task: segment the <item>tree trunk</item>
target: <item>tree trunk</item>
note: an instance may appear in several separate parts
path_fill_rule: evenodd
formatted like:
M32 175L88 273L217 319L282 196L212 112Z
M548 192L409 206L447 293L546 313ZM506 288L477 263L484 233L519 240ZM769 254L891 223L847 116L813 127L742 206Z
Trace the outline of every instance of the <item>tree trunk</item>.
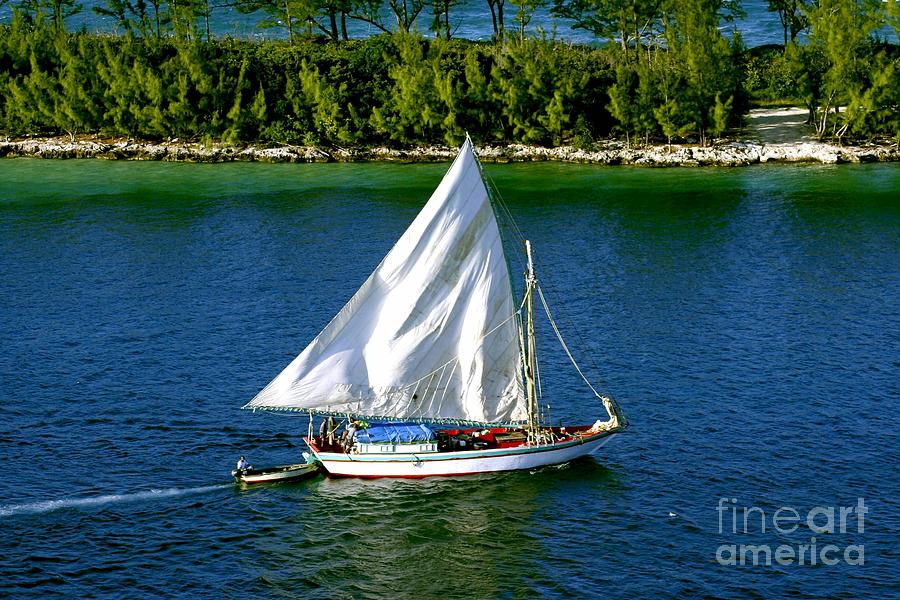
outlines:
M499 33L498 24L495 5L493 1L489 1L488 4L491 14L493 30L495 38L498 37Z
M451 35L449 20L449 16L450 0L444 0L443 4L444 12L444 23L446 34L446 39L450 41Z
M828 115L831 108L831 103L834 97L836 92L832 91L830 95L823 108L823 112L821 121L817 128L817 135L819 139L823 139L827 128L828 119Z
M284 7L285 5L285 12L286 18L289 37L289 42L292 46L293 42L293 33L292 20L290 10L290 0L285 0Z

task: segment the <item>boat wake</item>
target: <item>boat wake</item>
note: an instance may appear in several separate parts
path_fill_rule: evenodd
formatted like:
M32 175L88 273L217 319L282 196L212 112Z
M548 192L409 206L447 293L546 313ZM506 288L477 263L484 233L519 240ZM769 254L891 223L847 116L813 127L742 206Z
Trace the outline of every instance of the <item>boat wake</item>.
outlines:
M201 494L230 487L230 484L218 484L218 485L183 488L153 489L146 491L123 494L113 494L90 497L54 499L20 504L0 505L0 517L4 517L25 514L40 514L68 508L87 508L119 503L133 502L166 498L195 494Z

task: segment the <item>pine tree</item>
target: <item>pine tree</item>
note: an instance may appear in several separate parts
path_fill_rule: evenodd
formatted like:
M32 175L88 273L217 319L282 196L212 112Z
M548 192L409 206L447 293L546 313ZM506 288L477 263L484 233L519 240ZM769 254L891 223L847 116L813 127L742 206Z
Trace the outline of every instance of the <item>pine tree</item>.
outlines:
M571 120L576 92L584 87L589 75L564 62L570 58L569 46L545 38L533 39L515 39L507 40L498 48L492 72L491 89L492 95L503 118L504 139L532 143L556 144L562 143Z
M441 137L440 125L446 116L445 108L437 91L433 61L438 60L444 47L439 39L430 44L431 52L430 58L428 47L418 35L399 33L392 36L399 54L397 63L389 68L389 74L393 84L384 104L373 109L371 122L375 130L385 134L392 140L403 143L433 141Z
M301 28L306 27L309 33L316 22L320 6L317 0L239 0L235 6L240 13L250 14L260 11L266 12L269 16L259 22L258 26L263 28L284 27L287 31L289 43L293 44Z
M518 28L518 36L520 40L524 40L527 26L529 25L537 10L546 6L549 0L509 0L511 4L517 7L515 18Z
M61 68L58 75L59 84L54 115L55 124L68 133L73 143L77 132L93 129L99 124L99 115L95 114L96 104L92 95L93 89L92 80L95 76L95 71L89 61L93 58L87 55L84 37L79 42L74 53L71 49L68 36L59 36L56 45L57 52L60 58Z
M504 14L505 0L486 0L491 14L494 40L499 41L503 39L505 29Z
M715 121L718 97L720 114L726 106L733 106L734 93L738 86L734 55L737 51L731 47L719 30L720 17L719 11L725 4L717 1L697 3L692 0L669 0L664 17L666 48L669 55L666 68L667 97L662 104L669 106L663 112L668 125L659 124L670 132L695 131L699 136L701 144L706 144L711 128L715 127ZM665 133L670 138L676 134ZM722 103L721 98L730 98ZM732 117L728 114L726 121Z
M432 19L430 29L435 35L435 37L443 37L448 40L451 38L452 34L450 19L450 13L451 9L459 4L460 0L429 0L429 4L432 10Z
M210 94L215 88L214 79L208 71L208 63L202 52L202 45L196 42L175 43L176 54L163 64L162 73L165 80L167 105L165 109L167 126L170 133L179 136L194 136L214 133L205 126L210 116L211 102Z
M869 35L883 23L882 3L877 0L819 0L818 5L809 11L810 31L810 45L820 50L825 64L821 93L818 104L822 107L815 128L820 139L831 133L843 135L853 122L859 126L865 122L852 112L839 118L829 130L829 121L832 109L845 102L853 112L863 108L862 100L868 81L869 68L867 62L871 52L869 45Z
M414 25L419 15L426 5L426 0L388 0L387 4L396 21L396 31L401 33L408 34L414 31Z
M245 129L246 117L243 104L244 91L248 87L246 76L249 65L249 60L245 57L242 61L237 80L234 86L233 97L233 101L230 109L226 115L227 126L222 136L223 140L230 143L234 143L245 139L246 134Z
M777 13L783 29L784 45L795 40L801 31L808 27L808 21L806 17L806 12L809 7L808 0L768 0L768 11Z
M347 93L348 85L346 81L335 83L324 76L317 67L304 60L299 74L300 82L306 105L310 107L315 138L311 141L318 143L352 143L358 140L363 125L359 120L352 101Z
M626 58L634 51L640 52L640 47L648 42L656 35L656 31L661 14L662 4L659 0L554 0L552 11L554 15L571 20L575 29L585 29L601 39L617 41Z

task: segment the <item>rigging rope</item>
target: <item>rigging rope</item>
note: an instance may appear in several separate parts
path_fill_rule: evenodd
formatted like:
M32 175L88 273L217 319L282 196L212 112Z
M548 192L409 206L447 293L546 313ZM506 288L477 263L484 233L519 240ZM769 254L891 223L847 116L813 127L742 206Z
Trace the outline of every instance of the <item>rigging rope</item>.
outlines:
M568 347L560 332L558 327L550 311L542 290L539 285L537 288L542 305L550 323L561 345L574 367L585 383L595 395L598 398L604 398L597 391L582 371Z
M562 347L576 370L590 390L602 401L611 403L624 421L625 417L616 401L600 395L590 382L576 361L563 338L554 318L550 312L548 303L545 298L541 287L537 286L542 304L553 329ZM491 196L496 202L505 218L506 223L520 243L524 243L526 238L513 217L511 212L503 199L498 187L488 173L481 169L482 175L492 192ZM572 327L578 343L582 346L587 347L576 326ZM600 371L589 353L587 359L590 367L595 371ZM520 265L522 260L520 255L515 253ZM558 292L551 288L552 292L558 296ZM546 273L541 276L546 280Z

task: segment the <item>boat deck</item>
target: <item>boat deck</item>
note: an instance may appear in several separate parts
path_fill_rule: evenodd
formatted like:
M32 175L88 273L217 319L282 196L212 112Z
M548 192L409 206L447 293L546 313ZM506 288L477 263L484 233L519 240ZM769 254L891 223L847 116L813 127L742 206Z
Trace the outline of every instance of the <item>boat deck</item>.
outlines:
M437 445L437 453L443 453L482 450L514 448L527 445L527 435L523 428L513 428L498 427L494 428L456 428L436 429ZM567 442L591 435L589 425L546 428L542 430L552 435L552 443ZM336 453L350 453L354 446L346 447L337 436L333 436L331 441L327 438L316 436L307 441L315 452ZM397 444L398 452L402 448L403 444Z

